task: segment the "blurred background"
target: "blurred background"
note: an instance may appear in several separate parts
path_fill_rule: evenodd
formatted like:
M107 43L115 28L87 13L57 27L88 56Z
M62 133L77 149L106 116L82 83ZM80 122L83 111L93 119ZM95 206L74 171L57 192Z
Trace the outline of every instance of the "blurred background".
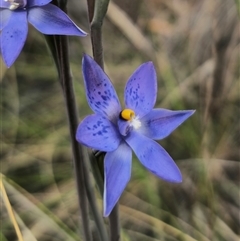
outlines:
M128 78L141 63L152 60L158 73L158 97L156 107L178 110L185 109L196 109L196 113L167 138L159 142L170 154L176 162L183 174L183 182L179 184L171 184L158 179L141 166L138 160L134 156L131 180L120 200L120 214L122 229L122 241L240 241L240 195L239 191L240 177L239 147L240 137L239 111L240 95L239 69L240 65L239 52L240 48L239 0L111 0L103 28L105 69L115 86L122 102L123 90ZM17 241L16 233L2 198L7 196L25 241L50 241L81 240L82 231L78 224L79 216L68 126L63 96L54 63L46 46L44 37L30 25L29 34L23 51L13 66L9 70L1 63L1 176L6 192L1 191L1 241ZM83 38L69 37L71 65L79 113L79 121L91 112L86 102L81 71L82 52L92 55L90 37ZM88 32L86 1L71 0L68 4L69 14L79 26ZM94 221L90 223L94 234L94 241L98 239ZM101 196L96 188L96 194L100 210L102 206Z

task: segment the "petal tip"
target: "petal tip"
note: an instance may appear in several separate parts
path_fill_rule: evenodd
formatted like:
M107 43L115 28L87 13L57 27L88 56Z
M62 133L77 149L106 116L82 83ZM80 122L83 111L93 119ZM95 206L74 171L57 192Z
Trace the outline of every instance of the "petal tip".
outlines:
M91 66L95 66L97 64L93 58L89 55L85 53L83 54L82 63L82 70L83 72L85 68L89 68Z
M156 175L156 174L152 172L154 174L159 178L164 181L167 182L175 184L178 184L182 183L183 180L182 179L181 173L180 175L166 177L162 177L158 175Z
M103 217L108 217L111 213L117 202L113 205L112 204L110 205L104 205Z
M144 64L154 67L154 65L152 61L149 61Z
M174 176L173 174L170 179L168 181L172 183L182 183L182 179L183 181L182 176L182 175L179 169L178 168L176 169L175 170Z
M104 210L103 215L103 217L107 218L110 214L112 210Z
M93 58L87 54L85 52L83 55L82 62L84 65L84 62L89 61L89 62L93 61Z
M196 111L197 110L189 110L189 116L193 115Z
M89 34L81 29L82 35L84 37L88 35Z
M157 174L152 171L153 175L154 174L161 179L168 182L173 183L181 183L182 181L182 175L179 169L177 167L177 172L173 174L166 177L165 175L165 177L157 175Z
M4 62L7 68L9 69L13 64L14 63L8 64L5 62Z
M78 33L74 34L73 35L81 37L85 37L89 34L87 33L80 28L81 27L76 26L77 30L78 28Z
M17 54L17 57L10 59L9 56L2 56L3 60L3 61L5 64L7 68L9 68L13 65L16 60L18 56ZM12 57L11 55L10 57Z
M182 113L184 114L185 118L183 121L184 122L186 120L194 114L196 110L183 110Z
M176 164L175 162L176 167L175 165L175 169L174 167L172 174L172 178L174 183L181 183L183 178L182 179L182 174L179 168Z
M154 74L155 72L155 67L153 62L151 61L149 61L144 63L139 67L142 67L146 69L148 71L153 71Z
M183 179L182 180L182 175L180 173L180 176L179 176L173 180L173 183L182 183Z
M113 206L113 202L109 204L107 204L106 189L105 187L104 193L103 204L104 202L103 209L104 209L103 212L103 217L107 217L111 214L113 207L114 209L115 203Z

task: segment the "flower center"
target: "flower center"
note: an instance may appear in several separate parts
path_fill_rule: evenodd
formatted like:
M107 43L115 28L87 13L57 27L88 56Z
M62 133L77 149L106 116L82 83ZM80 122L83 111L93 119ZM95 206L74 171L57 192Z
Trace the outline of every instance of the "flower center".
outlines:
M129 109L124 109L120 114L121 117L125 120L132 120L135 116L135 114L133 110Z
M125 120L128 121L129 121L129 125L133 127L135 129L139 129L137 128L141 127L141 123L137 116L135 116L135 112L133 110L129 109L125 109L120 113L120 117Z
M19 8L24 8L26 6L27 2L27 0L4 0L4 1L9 3L10 4L9 9L11 10L15 10Z

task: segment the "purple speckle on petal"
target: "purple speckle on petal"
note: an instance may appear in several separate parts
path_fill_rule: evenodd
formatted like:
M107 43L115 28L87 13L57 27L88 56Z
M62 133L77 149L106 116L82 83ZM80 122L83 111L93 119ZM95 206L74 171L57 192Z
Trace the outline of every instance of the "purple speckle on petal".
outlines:
M103 134L104 133L108 133L108 128L109 130L110 126L106 125L103 124L103 121L99 120L98 122L97 120L97 123L93 125L89 125L88 124L87 129L93 131L92 134L94 136L100 135L101 137Z

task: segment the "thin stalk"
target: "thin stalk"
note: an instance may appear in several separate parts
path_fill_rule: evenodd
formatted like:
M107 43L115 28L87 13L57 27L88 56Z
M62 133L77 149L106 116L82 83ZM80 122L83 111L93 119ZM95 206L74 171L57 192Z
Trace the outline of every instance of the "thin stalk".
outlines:
M109 0L98 0L96 1L92 0L88 0L88 5L89 7L93 7L93 9L88 9L89 15L89 19L91 31L91 40L92 44L93 56L96 62L104 69L103 53L102 38L102 24L108 8Z
M86 192L95 223L99 234L100 241L106 241L109 239L108 238L105 226L104 221L99 211L94 191L95 190L91 181L91 179L89 175L89 171L90 169L88 164L90 161L89 162L89 157L87 153L87 149L83 147L78 147L81 148L79 152L83 155L83 159L78 161L82 162L83 173L85 182L84 184L86 189ZM59 37L55 36L45 36L49 47L52 54L54 58L55 63L58 70L59 77L61 81L60 82L61 85L64 91L64 82L63 82L61 77L60 76L64 76L64 73L62 73L63 68L61 66L65 64L60 60L65 59L63 55L61 55L62 51L61 47L62 45L59 41ZM63 3L61 7L65 12L65 4ZM68 65L68 76L70 76L71 78L69 67ZM75 111L71 109L70 113L75 113L76 110L74 107ZM73 96L72 100L73 98L74 100L74 91L72 90L71 92ZM78 116L78 113L76 112L75 116ZM83 229L89 229L87 226ZM76 178L78 176L77 172L76 174ZM83 222L87 224L86 220ZM56 1L55 4L59 4ZM69 103L71 106L71 101ZM65 50L67 51L66 47ZM75 99L74 102L75 104ZM81 194L84 195L86 194Z
M73 87L72 78L70 71L69 61L68 54L68 43L67 36L55 36L59 56L60 70L60 80L64 96L67 112L69 124L71 143L72 145L73 159L76 181L78 196L78 200L81 211L82 220L81 221L83 226L84 240L86 241L90 241L92 240L89 223L88 210L88 206L85 185L85 180L86 176L84 176L84 161L85 161L83 153L83 147L76 142L75 135L78 124L78 117L76 104Z
M92 211L93 217L95 221L97 229L98 229L99 237L101 241L108 241L108 237L106 229L104 223L103 219L99 211L96 200L96 196L94 194L94 187L92 183L88 173L89 173L90 167L89 163L91 162L87 151L86 148L85 148L83 153L87 162L85 162L84 169L84 173L86 181L86 190L90 206Z
M119 211L118 202L113 209L110 215L109 216L110 239L112 241L119 241L120 239L120 224L119 215Z
M102 42L102 26L104 18L106 14L109 2L109 0L87 0L88 5L88 9L89 19L91 31L91 37L93 56L95 60L104 71L103 49ZM116 204L111 213L109 216L109 220L110 240L113 241L119 241L120 239L120 224L119 219L118 204Z

